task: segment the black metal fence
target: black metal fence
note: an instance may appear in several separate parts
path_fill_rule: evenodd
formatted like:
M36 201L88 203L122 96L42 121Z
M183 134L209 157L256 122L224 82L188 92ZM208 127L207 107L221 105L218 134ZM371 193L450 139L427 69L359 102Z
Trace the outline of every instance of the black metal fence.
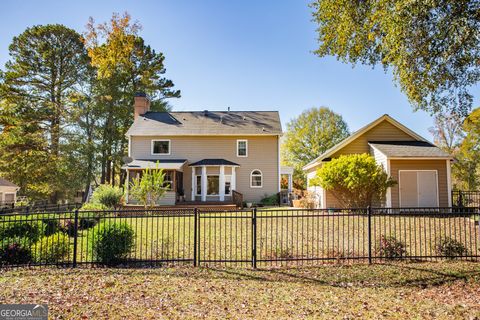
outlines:
M463 208L472 207L472 208L476 207L480 207L480 191L469 191L453 190L452 193L452 202L453 206Z
M42 212L56 212L60 213L80 208L83 204L79 203L55 204L51 204L46 202L40 203L34 203L27 205L17 205L13 203L0 203L0 214L15 213L22 213L26 214Z
M191 209L170 209L111 211L97 211L52 213L7 214L0 216L0 263L4 266L35 265L52 265L75 266L82 264L113 265L160 265L173 263L206 266L222 264L235 264L255 267L282 265L359 261L371 263L388 260L416 260L459 259L480 260L480 211L476 207L474 211L455 208L423 208L297 209L253 209L249 210L227 211Z

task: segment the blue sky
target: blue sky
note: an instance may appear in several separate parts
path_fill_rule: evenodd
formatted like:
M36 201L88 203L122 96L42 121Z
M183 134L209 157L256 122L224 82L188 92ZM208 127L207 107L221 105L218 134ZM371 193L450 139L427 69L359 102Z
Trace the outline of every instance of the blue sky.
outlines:
M177 88L182 91L182 98L170 100L175 110L225 110L229 107L233 110L279 110L284 124L307 108L317 106L326 106L341 114L348 123L351 130L355 130L383 114L387 113L427 138L432 139L427 129L432 126L432 118L424 112L413 112L406 98L394 84L390 74L385 74L382 68L344 65L332 57L318 58L312 52L317 46L315 28L307 1L300 0L270 1L193 1L85 1L28 1L2 0L0 15L0 65L3 67L8 58L8 47L13 36L20 34L25 28L37 24L60 23L83 33L89 15L99 22L107 21L113 12L128 12L144 26L141 34L153 48L164 53L166 57L167 77L173 80Z

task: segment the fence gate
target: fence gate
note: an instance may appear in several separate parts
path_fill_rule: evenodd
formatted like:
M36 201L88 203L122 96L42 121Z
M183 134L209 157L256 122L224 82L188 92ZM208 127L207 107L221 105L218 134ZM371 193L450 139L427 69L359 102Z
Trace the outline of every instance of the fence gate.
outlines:
M206 211L199 210L197 220L197 241L196 256L199 265L206 266L210 264L228 263L245 264L256 266L255 257L256 238L254 237L256 224L256 210L228 212Z

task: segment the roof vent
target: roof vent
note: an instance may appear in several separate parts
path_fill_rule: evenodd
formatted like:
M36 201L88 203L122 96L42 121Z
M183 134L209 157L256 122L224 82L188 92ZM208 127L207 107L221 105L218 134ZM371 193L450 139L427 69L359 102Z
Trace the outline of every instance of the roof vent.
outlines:
M209 116L208 115L208 110L204 110L203 112L205 117Z
M230 112L230 107L229 108L228 106L227 111Z
M223 123L223 116L220 116L220 123Z
M246 117L244 115L243 118L244 122L246 119Z

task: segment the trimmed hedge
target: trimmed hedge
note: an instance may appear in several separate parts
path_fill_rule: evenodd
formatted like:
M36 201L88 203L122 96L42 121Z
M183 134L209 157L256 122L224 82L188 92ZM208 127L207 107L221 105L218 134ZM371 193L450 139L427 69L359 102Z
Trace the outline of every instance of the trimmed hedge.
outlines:
M68 236L63 233L59 233L53 234L49 236L44 237L35 244L34 260L38 263L57 263L62 262L66 257L67 259L70 249L70 240Z
M120 263L126 258L131 251L134 245L134 232L130 225L126 223L115 222L111 223L101 223L94 228L93 243L92 247L94 259L98 262L107 265L112 265Z
M22 221L15 221L5 222L0 224L0 240L8 238L25 238L32 242L36 242L44 235L45 231L45 225L42 221L28 220Z

